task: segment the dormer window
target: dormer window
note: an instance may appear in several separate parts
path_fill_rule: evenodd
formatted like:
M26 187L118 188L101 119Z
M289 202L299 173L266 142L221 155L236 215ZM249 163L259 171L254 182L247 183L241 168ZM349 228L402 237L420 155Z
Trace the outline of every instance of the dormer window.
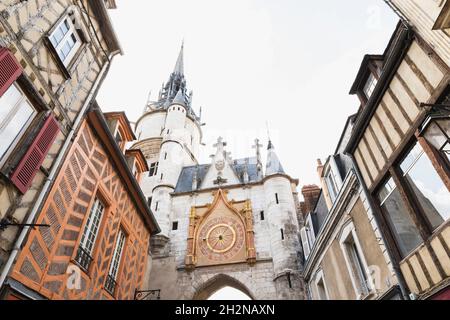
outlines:
M325 176L325 179L329 195L333 204L336 199L338 194L338 187L332 170L329 170Z
M363 89L363 91L367 99L369 99L374 91L375 88L377 84L377 80L373 74L371 73L370 73L365 85Z

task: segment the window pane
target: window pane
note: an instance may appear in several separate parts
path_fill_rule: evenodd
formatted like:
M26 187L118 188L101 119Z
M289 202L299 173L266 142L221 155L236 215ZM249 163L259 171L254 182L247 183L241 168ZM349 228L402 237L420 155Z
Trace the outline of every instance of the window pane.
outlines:
M93 250L95 242L104 210L104 205L99 201L101 200L96 199L92 207L86 224L80 244L83 249L90 255L92 255Z
M423 151L419 143L416 143L416 145L414 147L402 162L400 166L404 174L405 173L406 173L423 152Z
M7 116L12 110L20 99L22 95L18 89L13 85L0 97L0 126L1 128L3 122L6 120Z
M63 31L59 28L55 30L55 31L51 37L51 41L54 46L56 46L60 43L64 36L64 35Z
M445 155L446 155L448 160L450 161L450 143L446 143L443 148L442 151L444 154Z
M25 100L20 103L19 107L16 111L4 126L0 130L0 157L2 157L9 148L14 141L18 136L27 123L29 119L33 116L34 110L28 102Z
M63 25L62 23L61 28L64 34L66 34L69 29L70 28L69 23L67 19L65 19Z
M363 90L367 98L370 98L376 86L377 82L376 78L372 75L374 74L370 74L366 83Z
M431 162L425 153L422 153L418 160L406 175L406 179L410 185L414 193L421 205L429 221L434 229L438 227L450 217L450 193L434 168Z
M431 123L427 129L424 135L427 141L431 143L437 150L440 150L442 147L448 140L445 134L442 130L446 130L443 127L441 131L441 128L435 123Z
M382 205L383 210L394 235L397 241L398 246L403 256L405 256L420 245L422 241L418 230L407 211L405 204L397 188L385 199L385 201Z
M331 170L330 173L327 175L326 180L329 193L332 200L334 202L337 196L337 188L332 175L332 174Z

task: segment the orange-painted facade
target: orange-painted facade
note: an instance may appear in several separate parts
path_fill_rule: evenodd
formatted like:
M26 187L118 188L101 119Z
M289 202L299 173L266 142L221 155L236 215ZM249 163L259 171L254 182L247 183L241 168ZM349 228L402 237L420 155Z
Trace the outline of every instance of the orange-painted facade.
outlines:
M20 254L10 277L47 299L133 299L135 289L140 289L144 278L152 226L148 222L142 211L136 203L140 201L130 190L113 160L117 155L112 156L106 150L104 140L96 127L86 118L81 127L36 222L40 224L50 224L49 228L42 227L30 231L26 244ZM76 257L81 238L96 196L105 204L105 209L99 225L98 234L93 247L92 260L87 271L79 267L76 261ZM104 289L118 235L120 229L126 236L116 280L116 285L113 295Z

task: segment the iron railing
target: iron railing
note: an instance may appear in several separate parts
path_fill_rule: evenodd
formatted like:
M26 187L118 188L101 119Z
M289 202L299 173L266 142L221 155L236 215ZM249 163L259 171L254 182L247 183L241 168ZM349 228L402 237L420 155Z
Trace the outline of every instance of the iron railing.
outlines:
M112 295L114 295L116 286L117 286L117 283L113 277L114 276L108 275L106 279L105 286L105 290L109 292Z
M76 261L82 269L87 272L91 263L93 259L90 255L89 252L80 246L78 249L77 254L75 259Z

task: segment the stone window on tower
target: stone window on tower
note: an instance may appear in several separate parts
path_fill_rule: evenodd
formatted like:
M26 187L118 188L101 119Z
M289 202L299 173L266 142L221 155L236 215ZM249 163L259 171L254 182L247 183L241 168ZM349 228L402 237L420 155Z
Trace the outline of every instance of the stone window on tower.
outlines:
M11 152L13 148L18 142L30 124L37 112L25 95L17 85L13 83L0 98L0 141L2 142L0 145L0 159L4 161Z
M149 176L151 177L156 175L157 174L159 162L154 162L150 164L149 172Z
M168 157L167 151L164 156L164 160L167 160L167 155Z
M369 99L371 96L377 84L377 80L373 74L371 73L370 73L366 82L364 86L363 91L367 99Z
M87 272L91 263L93 259L93 254L102 219L105 211L105 206L103 202L97 197L96 197L94 202L90 210L89 216L88 216L80 242L75 260L81 268Z
M115 295L115 290L117 286L117 279L123 254L126 241L126 235L124 231L120 228L117 238L108 274L106 280L105 284L105 288L111 295Z
M275 193L275 196L276 204L279 204L279 200L278 193Z
M285 237L284 230L282 227L280 230L281 236L281 240L285 240Z
M69 16L66 16L55 28L51 33L48 38L56 53L61 61L66 68L70 64L76 53L81 46L82 42L77 30L76 31L75 25Z
M172 224L172 230L174 231L178 230L178 221L174 221Z
M155 204L155 211L158 211L159 204L158 200Z
M260 211L260 220L263 221L265 220L264 211Z

